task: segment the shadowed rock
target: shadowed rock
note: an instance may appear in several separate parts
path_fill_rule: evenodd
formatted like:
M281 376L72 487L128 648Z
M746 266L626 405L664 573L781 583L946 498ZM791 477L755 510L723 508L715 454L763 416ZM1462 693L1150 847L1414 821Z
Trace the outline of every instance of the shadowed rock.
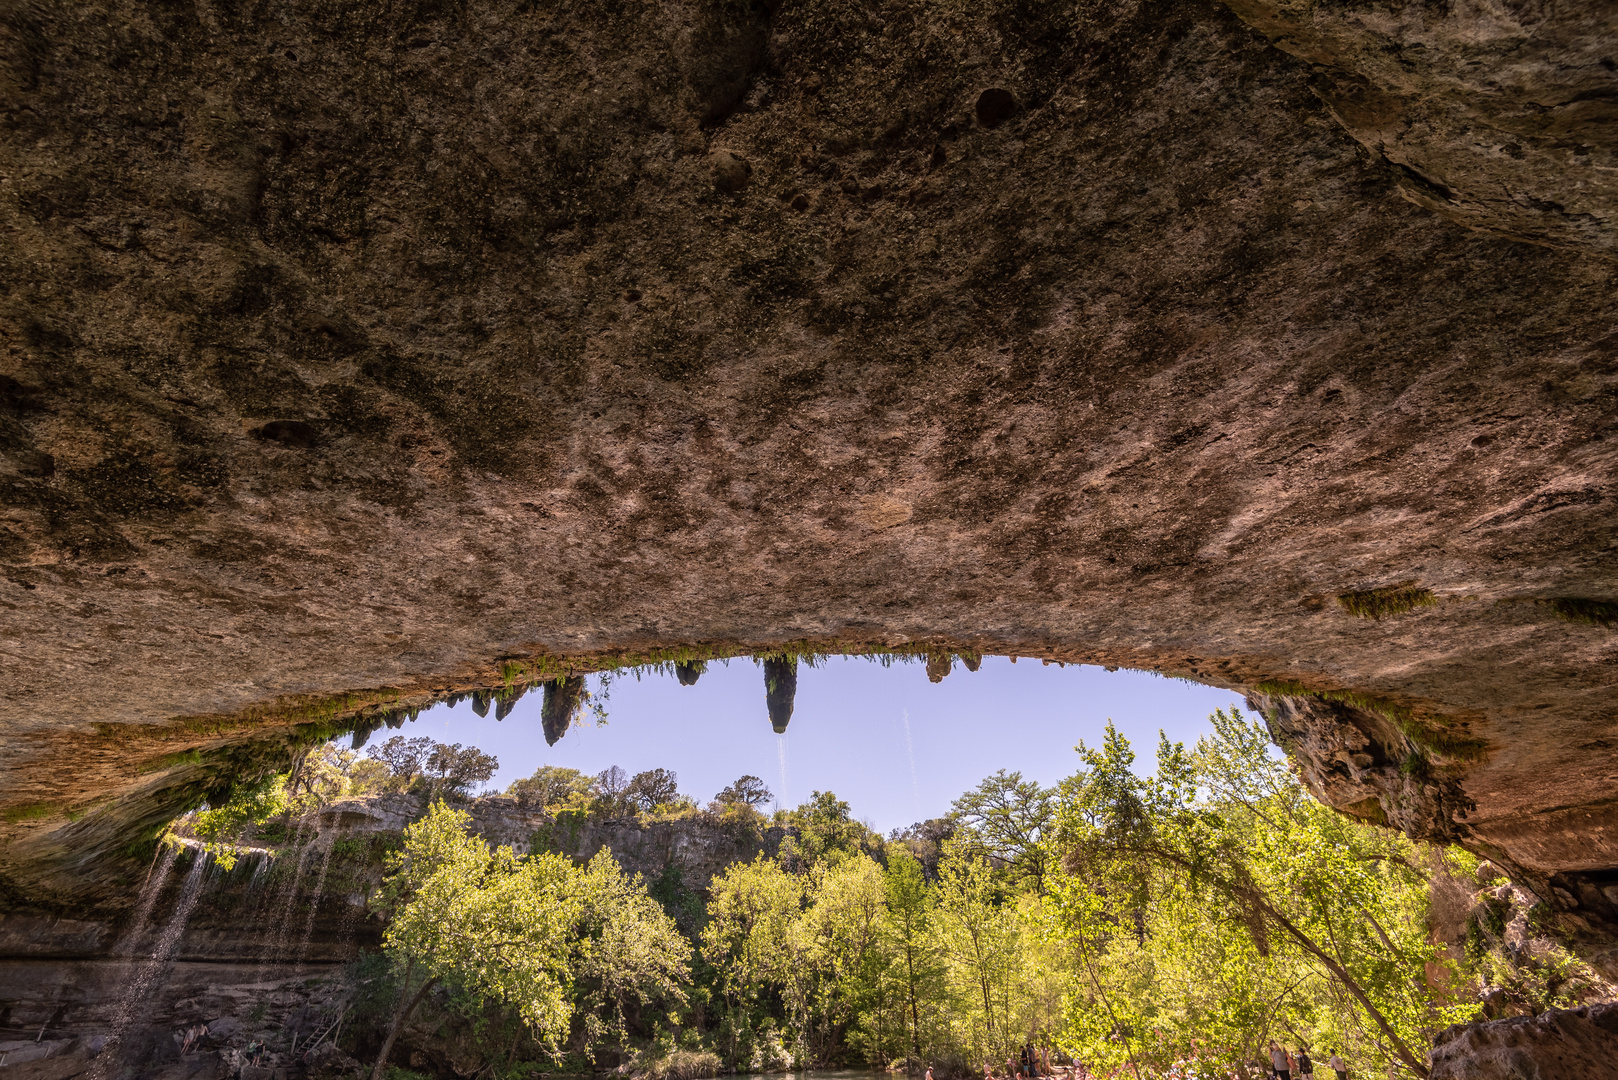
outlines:
M1618 1004L1607 1003L1566 1010L1551 1010L1541 1015L1451 1026L1433 1040L1431 1080L1517 1080L1530 1077L1612 1076L1613 1047L1618 1046Z
M797 662L795 658L785 657L768 657L763 662L766 690L766 701L773 730L778 734L785 733L792 714L797 684Z
M473 711L480 717L487 717L491 701L491 692L484 690L473 692L471 699Z
M565 734L585 700L585 679L581 676L571 676L545 684L542 708L542 724L547 743L552 746Z
M706 668L706 662L701 661L679 663L675 664L675 671L680 684L684 686L694 686Z
M526 692L527 686L514 686L503 691L496 697L495 717L498 722L510 715L516 703Z

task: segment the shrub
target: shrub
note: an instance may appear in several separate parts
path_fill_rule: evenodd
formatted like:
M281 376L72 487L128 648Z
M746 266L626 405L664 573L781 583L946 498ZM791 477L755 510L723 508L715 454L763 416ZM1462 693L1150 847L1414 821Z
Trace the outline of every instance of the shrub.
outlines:
M1346 611L1358 617L1378 621L1383 618L1405 613L1421 607L1437 606L1438 600L1431 590L1411 584L1407 584L1340 594L1337 598L1339 605Z
M699 1080L718 1076L722 1066L720 1057L712 1051L677 1049L658 1057L637 1063L632 1074L638 1080Z
M1548 601L1549 605L1558 617L1573 623L1596 626L1607 626L1618 625L1618 603L1578 598L1556 598Z

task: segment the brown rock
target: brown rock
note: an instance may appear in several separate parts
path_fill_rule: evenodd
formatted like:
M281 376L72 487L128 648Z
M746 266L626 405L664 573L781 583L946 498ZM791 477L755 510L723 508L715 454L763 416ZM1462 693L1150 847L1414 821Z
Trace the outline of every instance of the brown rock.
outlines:
M786 5L767 23L743 6L671 1L630 22L502 0L466 26L434 4L348 30L215 5L217 33L186 17L131 21L107 0L29 6L7 60L0 279L0 867L7 895L76 905L106 889L122 848L253 763L284 761L309 717L379 727L393 710L508 683L502 664L582 672L661 646L830 649L904 644L1158 670L1253 694L1321 797L1360 817L1471 845L1577 924L1587 950L1618 940L1615 710L1611 685L1615 439L1614 129L1604 121L1613 6L1582 0L1513 15L1427 5L1372 21L1336 7L1190 4L1021 5L1014 34L991 12L961 14L962 42L1003 41L997 69L1016 73L1015 140L961 120L968 47L926 69L871 60L863 30L830 38L809 5ZM924 193L845 215L789 213L777 199L713 199L721 164L840 157L837 167L888 193L911 190L935 141L949 150ZM837 87L816 113L790 93L735 112L770 60L769 41L792 41L781 79L812 70ZM1334 598L1412 581L1438 602L1371 622L1343 612ZM924 20L889 22L883 54L924 56ZM724 137L713 166L680 156L700 119ZM319 433L309 447L249 433L294 418ZM898 115L933 119L873 143L874 124ZM300 61L265 74L267 36Z
M985 128L992 129L998 127L1015 115L1018 110L1017 100L1010 92L1002 88L990 88L983 91L977 99L974 109L979 124Z
M749 162L727 151L719 151L711 155L711 161L715 187L720 191L729 194L739 194L748 188L753 169Z
M1554 1010L1532 1017L1519 1017L1450 1027L1436 1037L1431 1056L1431 1080L1521 1080L1539 1077L1597 1077L1613 1075L1614 1048L1618 1046L1618 1004L1603 1004L1568 1010Z

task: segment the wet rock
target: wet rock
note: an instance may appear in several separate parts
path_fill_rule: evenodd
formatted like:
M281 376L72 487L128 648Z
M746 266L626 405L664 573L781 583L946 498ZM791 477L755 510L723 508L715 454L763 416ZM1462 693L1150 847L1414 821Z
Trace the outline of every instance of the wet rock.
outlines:
M542 727L547 743L552 746L565 734L583 705L586 697L584 676L570 676L544 683L542 710Z
M741 194L749 185L753 170L752 165L747 161L727 151L720 150L710 156L715 187L721 192L729 194Z
M678 680L682 686L691 686L696 684L701 675L706 669L706 662L702 661L676 663L675 670Z
M793 711L797 682L797 661L795 657L777 657L766 657L763 662L767 707L772 728L778 734L785 733Z

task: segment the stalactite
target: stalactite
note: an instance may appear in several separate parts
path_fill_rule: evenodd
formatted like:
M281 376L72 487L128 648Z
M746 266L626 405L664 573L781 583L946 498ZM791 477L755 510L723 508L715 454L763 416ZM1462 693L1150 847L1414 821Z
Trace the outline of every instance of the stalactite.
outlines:
M510 715L515 705L527 690L526 686L519 685L508 688L500 692L496 699L495 716L497 721L503 720Z
M773 730L778 734L785 733L793 711L797 682L797 660L793 657L766 657L763 662L766 690L766 702Z
M585 680L583 676L570 676L543 684L542 723L545 737L548 745L554 745L566 732L585 701Z

